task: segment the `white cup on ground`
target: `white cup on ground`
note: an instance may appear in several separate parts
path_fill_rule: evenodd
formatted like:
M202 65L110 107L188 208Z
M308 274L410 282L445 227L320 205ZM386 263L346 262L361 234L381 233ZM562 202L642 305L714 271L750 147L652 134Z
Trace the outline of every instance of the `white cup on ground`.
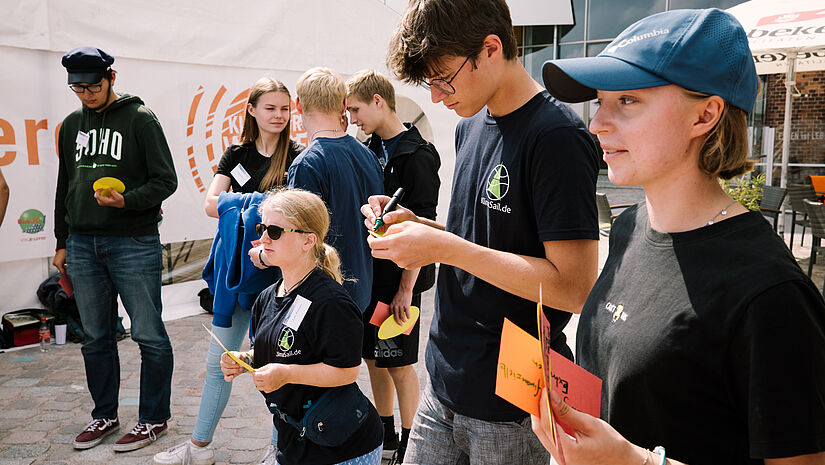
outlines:
M64 322L64 324L55 324L55 341L57 345L62 345L66 343L66 336L67 326Z

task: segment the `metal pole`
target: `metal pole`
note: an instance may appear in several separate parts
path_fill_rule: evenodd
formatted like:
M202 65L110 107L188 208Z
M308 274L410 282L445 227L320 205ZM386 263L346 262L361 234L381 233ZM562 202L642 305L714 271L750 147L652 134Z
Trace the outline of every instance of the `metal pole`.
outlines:
M797 53L796 51L788 51L787 54L788 67L785 82L786 90L785 109L783 133L782 154L782 165L780 187L786 188L787 184L789 156L791 132L791 120L793 91L795 84L795 68Z

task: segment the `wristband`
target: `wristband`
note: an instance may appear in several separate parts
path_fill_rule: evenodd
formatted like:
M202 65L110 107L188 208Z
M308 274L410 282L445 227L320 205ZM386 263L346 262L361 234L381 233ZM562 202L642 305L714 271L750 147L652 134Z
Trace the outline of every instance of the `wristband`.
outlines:
M250 352L245 352L243 355L244 360L248 365L252 366L252 359L250 354L248 353Z
M269 267L263 262L262 255L262 250L259 250L259 262L260 262L262 266Z
M666 465L667 461L665 450L666 449L662 446L658 446L654 448L653 453L656 454L661 455L661 459L659 463L659 465Z

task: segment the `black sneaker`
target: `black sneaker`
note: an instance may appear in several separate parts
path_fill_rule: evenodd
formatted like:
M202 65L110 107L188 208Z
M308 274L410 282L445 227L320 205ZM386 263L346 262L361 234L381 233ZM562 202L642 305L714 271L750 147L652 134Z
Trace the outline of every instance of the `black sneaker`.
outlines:
M399 447L400 441L399 437L397 433L394 432L389 435L385 433L384 438L383 446L382 457L386 459L391 458Z

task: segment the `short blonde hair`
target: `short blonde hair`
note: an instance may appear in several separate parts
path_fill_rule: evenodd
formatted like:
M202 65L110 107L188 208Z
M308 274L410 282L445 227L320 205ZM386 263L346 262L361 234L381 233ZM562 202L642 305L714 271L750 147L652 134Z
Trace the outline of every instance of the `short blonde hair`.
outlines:
M396 111L395 93L394 88L390 80L382 74L372 69L367 69L358 72L351 76L346 84L347 88L347 97L348 99L353 97L362 102L367 103L371 102L372 98L376 94L382 97L392 111Z
M315 234L317 240L311 253L317 266L339 283L343 282L340 257L334 247L324 242L330 226L330 217L325 203L318 195L301 189L284 187L274 189L268 193L266 197L259 206L259 213L262 217L265 211L275 211L280 213L298 229Z
M296 86L297 96L304 112L316 112L326 114L340 114L347 95L345 81L336 73L329 68L318 67L307 70L299 79Z
M700 150L699 167L703 172L713 177L727 180L750 171L754 165L754 160L748 158L747 115L744 110L725 102L722 113L716 125L706 134L706 138ZM699 100L710 97L705 94L689 90L683 89L689 98Z

